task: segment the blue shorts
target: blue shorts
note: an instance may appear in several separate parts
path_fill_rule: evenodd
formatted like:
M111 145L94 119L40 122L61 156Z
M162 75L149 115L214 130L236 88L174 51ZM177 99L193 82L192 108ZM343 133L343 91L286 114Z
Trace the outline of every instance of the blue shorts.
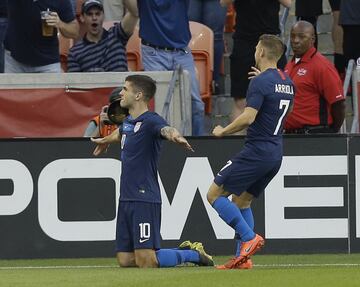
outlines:
M136 249L160 249L161 235L160 236L161 213L161 203L154 203L130 201L120 201L119 204L117 217L116 240L116 252L132 252Z
M224 190L238 196L243 192L247 191L255 197L257 197L261 194L272 179L277 173L280 168L282 160L276 161L259 161L236 157L229 161L219 172L213 181L219 186L223 186Z

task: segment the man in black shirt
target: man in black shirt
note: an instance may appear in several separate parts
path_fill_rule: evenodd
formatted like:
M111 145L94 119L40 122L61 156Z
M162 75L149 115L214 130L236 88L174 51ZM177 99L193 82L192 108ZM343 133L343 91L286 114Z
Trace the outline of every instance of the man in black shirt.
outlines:
M279 16L280 4L290 8L292 0L235 0L234 5L236 12L236 20L235 31L233 36L234 42L232 53L230 57L231 94L235 102L232 114L232 120L242 113L245 107L245 98L249 83L248 74L251 68L255 63L254 55L256 46L258 42L259 38L262 34L271 34L276 35L280 34L279 23ZM284 68L286 61L284 54L278 63L278 68ZM219 0L224 5L228 5L234 2L231 0Z
M346 61L353 59L360 65L360 37L359 39L360 31L360 0L346 0L341 2L340 11L340 25L342 25L343 31L343 50Z

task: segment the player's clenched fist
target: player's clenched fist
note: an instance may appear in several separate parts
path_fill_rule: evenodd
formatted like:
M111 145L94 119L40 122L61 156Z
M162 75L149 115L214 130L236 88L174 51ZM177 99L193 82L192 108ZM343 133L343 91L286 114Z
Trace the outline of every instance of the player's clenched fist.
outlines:
M222 137L223 135L224 128L222 127L223 126L217 125L212 132L213 135L217 137Z

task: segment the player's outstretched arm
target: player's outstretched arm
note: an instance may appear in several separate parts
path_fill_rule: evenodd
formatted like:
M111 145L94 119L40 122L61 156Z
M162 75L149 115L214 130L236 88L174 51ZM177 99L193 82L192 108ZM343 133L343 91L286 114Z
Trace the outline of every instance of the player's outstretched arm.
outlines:
M176 143L181 145L188 150L194 152L193 148L191 146L188 142L174 127L166 126L161 129L161 136L168 140Z
M242 130L252 124L256 117L258 111L255 109L250 107L246 107L243 113L237 117L234 121L224 128L225 127L219 126L219 125L214 128L213 132L212 132L214 136L219 137L232 134Z
M104 152L106 152L108 148L111 143L115 143L120 142L120 134L119 129L116 129L109 135L105 137L101 138L91 138L91 141L97 144L97 145L93 153L95 156L99 155Z

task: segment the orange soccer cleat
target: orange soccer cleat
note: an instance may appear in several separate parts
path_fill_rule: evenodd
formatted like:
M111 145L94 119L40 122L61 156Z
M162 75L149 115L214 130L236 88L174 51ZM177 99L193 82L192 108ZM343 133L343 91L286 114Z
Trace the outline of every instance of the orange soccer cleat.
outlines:
M216 266L216 269L220 270L235 269L251 269L253 268L253 264L251 259L250 258L245 261L244 262L239 264L237 261L238 257L236 257L231 259L226 263L225 264Z
M242 257L246 259L248 258L259 250L264 246L265 242L265 240L259 235L257 233L253 239L242 243L240 251L240 256L237 258ZM240 261L244 262L247 260L242 260Z

